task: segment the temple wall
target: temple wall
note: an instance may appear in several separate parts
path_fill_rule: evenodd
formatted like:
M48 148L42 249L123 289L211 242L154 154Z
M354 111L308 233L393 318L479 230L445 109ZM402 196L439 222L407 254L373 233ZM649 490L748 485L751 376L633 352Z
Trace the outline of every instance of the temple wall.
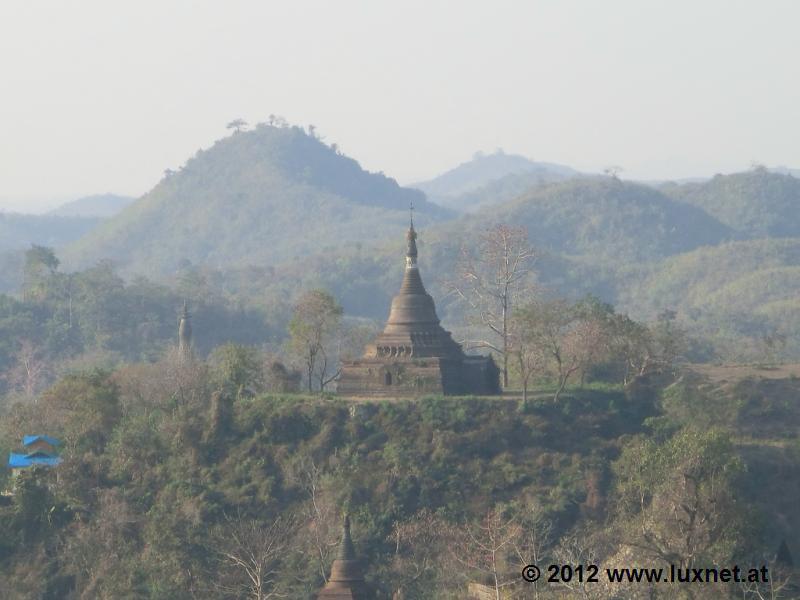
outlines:
M412 397L432 394L465 395L471 394L489 395L498 393L497 378L497 369L489 357L469 357L465 359L428 358L389 362L373 358L347 362L342 365L342 374L337 385L337 394L345 396L389 397L404 396Z
M389 362L372 359L365 359L344 363L341 376L337 386L337 394L344 395L378 397L413 396L444 393L439 363L441 359L431 359Z

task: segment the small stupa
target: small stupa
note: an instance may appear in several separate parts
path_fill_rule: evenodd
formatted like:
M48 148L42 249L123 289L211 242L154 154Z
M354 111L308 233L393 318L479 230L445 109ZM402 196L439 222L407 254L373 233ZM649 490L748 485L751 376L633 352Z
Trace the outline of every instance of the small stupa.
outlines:
M317 596L318 600L365 600L370 597L367 593L363 575L363 571L360 562L357 558L351 536L349 516L345 514L342 531L342 538L336 559L332 563L330 578L324 587Z
M184 300L182 313L179 319L178 336L178 348L180 356L184 358L191 358L192 354L192 337L191 316L188 310L188 306L186 300Z

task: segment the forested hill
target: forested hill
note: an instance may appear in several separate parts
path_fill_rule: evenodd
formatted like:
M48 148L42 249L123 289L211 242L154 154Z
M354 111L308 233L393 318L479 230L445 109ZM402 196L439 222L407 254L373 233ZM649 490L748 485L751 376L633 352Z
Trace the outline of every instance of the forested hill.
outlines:
M408 221L408 207L413 201L419 225L426 226L449 215L447 210L428 202L421 191L403 188L386 175L366 172L357 162L298 127L259 126L253 131L239 132L217 142L208 150L200 151L177 172L168 172L153 190L64 252L65 262L72 267L92 264L99 258L111 258L126 271L164 274L173 272L177 265L187 261L212 265L271 264L300 255L337 247L374 242L392 235L401 235Z
M500 189L511 187L511 194L501 194L503 199L508 199L521 192L527 187L542 182L560 181L580 174L567 166L543 162L536 162L522 156L511 154L499 150L491 155L476 153L472 159L453 168L430 180L413 184L413 186L425 192L431 200L449 208L460 211L471 210L478 202L476 195L481 199L496 202L500 199L493 192L497 189L499 181L509 177L505 184L499 184ZM480 191L487 186L491 186L484 194ZM512 182L518 182L515 187Z
M535 268L540 285L554 293L575 298L590 293L615 304L622 296L647 299L647 305L631 305L631 315L652 314L653 300L635 287L666 258L735 239L736 233L695 207L671 200L654 188L604 177L578 179L538 187L514 201L419 230L420 263L425 284L436 300L440 316L454 329L463 323L463 309L447 291L446 282L453 278L461 247L477 243L488 227L500 223L525 227L537 254ZM403 268L404 236L400 233L372 246L345 248L302 256L265 270L243 269L206 270L204 281L212 281L229 292L262 299L319 287L330 290L350 315L384 320L392 297L399 286ZM199 296L206 292L199 288L190 296Z
M618 302L622 310L629 310L641 318L651 318L660 311L666 309L676 310L682 315L690 316L695 334L714 341L717 350L729 360L743 361L761 353L776 351L793 357L800 356L800 238L749 240L698 249L692 252L671 257L654 267L646 277L624 288Z
M472 218L480 222L488 221L509 223L527 228L531 243L542 249L571 256L584 255L621 262L658 259L708 245L714 245L736 236L732 230L696 207L674 201L655 189L610 177L576 179L533 188L513 201L485 209Z
M751 171L726 175L718 175L703 183L669 184L663 186L662 190L671 197L694 205L704 210L732 228L749 237L800 237L800 180L791 175L771 172L761 166Z

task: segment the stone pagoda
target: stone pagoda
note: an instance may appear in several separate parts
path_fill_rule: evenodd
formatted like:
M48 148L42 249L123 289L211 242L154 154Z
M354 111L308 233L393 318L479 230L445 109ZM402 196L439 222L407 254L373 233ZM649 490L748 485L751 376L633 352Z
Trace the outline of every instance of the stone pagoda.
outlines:
M192 337L191 316L188 310L188 304L184 299L182 315L179 317L178 338L178 345L179 355L185 359L191 358L192 354Z
M344 519L342 537L337 557L332 564L330 578L324 587L317 596L318 600L366 600L369 596L364 582L363 571L360 563L357 558L351 537L349 516L346 515Z
M491 356L471 356L464 353L461 347L440 324L432 297L425 290L417 263L418 254L412 216L407 236L407 247L404 276L399 292L393 299L388 320L383 331L371 345L367 346L363 358L353 361L344 361L337 389L338 394L348 396L376 397L415 396L429 394L474 395L491 395L499 393L499 372Z

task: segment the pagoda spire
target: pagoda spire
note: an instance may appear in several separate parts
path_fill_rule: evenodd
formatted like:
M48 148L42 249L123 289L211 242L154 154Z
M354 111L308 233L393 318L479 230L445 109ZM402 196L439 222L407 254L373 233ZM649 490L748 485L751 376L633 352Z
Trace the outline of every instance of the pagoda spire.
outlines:
M184 300L182 313L179 319L178 336L178 342L179 354L183 357L191 357L192 337L191 316L188 310L188 304L186 300Z
M363 600L369 597L365 588L363 573L360 562L357 558L350 532L350 522L349 515L345 514L342 529L342 539L338 551L337 558L333 561L330 578L318 595L318 600Z
M406 268L416 268L418 253L416 243L417 234L414 228L413 219L413 202L410 205L410 226L406 236L407 242L406 264Z
M337 557L340 560L355 560L355 551L351 536L350 527L350 521L349 514L345 514L342 529L342 537Z

